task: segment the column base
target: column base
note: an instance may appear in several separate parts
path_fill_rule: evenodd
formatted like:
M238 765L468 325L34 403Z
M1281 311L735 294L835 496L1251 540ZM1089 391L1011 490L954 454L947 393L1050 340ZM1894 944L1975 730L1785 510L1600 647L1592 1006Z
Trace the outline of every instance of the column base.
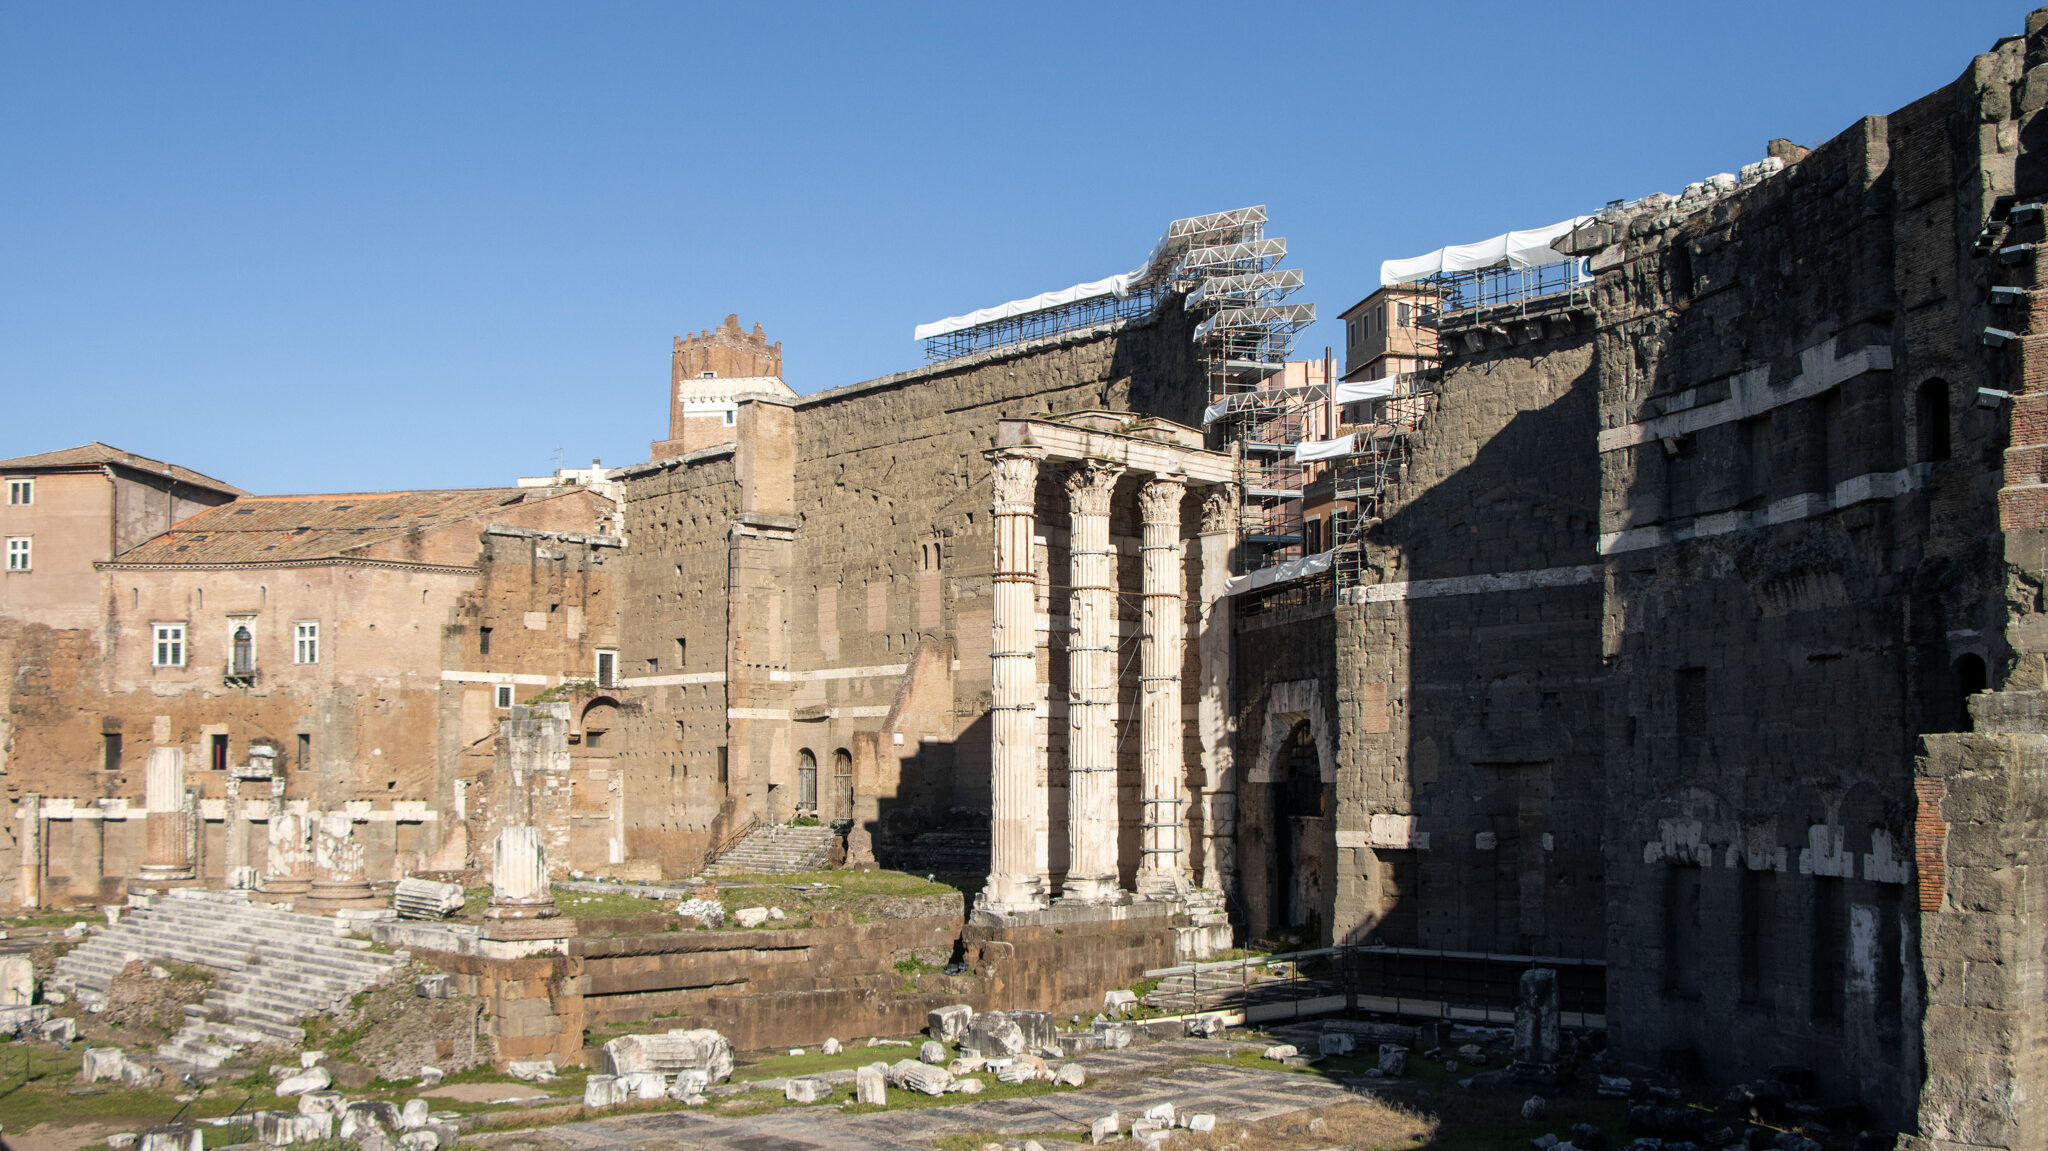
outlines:
M1120 888L1114 877L1075 877L1070 875L1063 886L1061 896L1057 902L1063 905L1112 906L1126 905L1131 902L1131 893Z
M976 899L972 911L1000 915L1014 915L1043 909L1049 904L1042 885L1036 876L991 876L986 886Z
M317 881L311 882L308 895L295 901L301 911L325 911L347 909L380 908L384 903L375 897L367 882L333 883Z
M527 920L553 918L559 914L557 905L551 898L545 901L523 902L493 902L483 910L483 917L490 920Z
M1184 877L1170 870L1140 870L1136 880L1136 890L1139 898L1154 901L1178 901L1184 899L1191 887Z

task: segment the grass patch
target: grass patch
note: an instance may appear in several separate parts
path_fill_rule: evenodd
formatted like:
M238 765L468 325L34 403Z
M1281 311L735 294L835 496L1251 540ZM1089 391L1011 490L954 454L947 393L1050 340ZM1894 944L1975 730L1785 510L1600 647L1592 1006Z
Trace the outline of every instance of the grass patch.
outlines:
M876 1062L892 1062L910 1055L902 1048L872 1048L847 1046L835 1055L826 1055L816 1048L806 1048L803 1056L791 1056L786 1053L758 1055L741 1064L736 1064L731 1082L756 1082L768 1079L806 1076L823 1072L850 1069ZM897 1052L895 1058L885 1057L882 1052Z
M555 887L556 905L564 916L580 919L608 919L666 915L674 918L674 903L618 892L589 892Z
M28 913L10 917L0 917L0 925L10 929L23 929L54 926L65 927L80 921L101 921L100 914L83 912L75 910Z
M823 884L830 889L846 895L918 896L956 893L961 889L941 879L926 877L898 871L826 870L788 874L748 874L719 877L721 896L735 889L760 888L808 888L813 884Z

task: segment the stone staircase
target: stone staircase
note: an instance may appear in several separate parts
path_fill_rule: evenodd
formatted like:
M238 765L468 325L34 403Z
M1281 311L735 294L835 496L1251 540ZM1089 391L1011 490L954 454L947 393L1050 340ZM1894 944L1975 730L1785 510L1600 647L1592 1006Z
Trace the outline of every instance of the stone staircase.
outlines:
M325 917L291 913L229 893L180 890L99 933L57 961L53 984L87 998L106 995L113 977L128 963L137 959L198 964L220 973L214 988L203 1003L185 1007L186 1026L157 1052L159 1057L204 1067L218 1067L242 1047L266 1043L298 1044L305 1038L299 1021L335 1009L353 995L386 979L409 959L404 953L380 954L369 950L370 943L347 937L345 924Z
M803 827L759 824L716 859L705 871L710 875L757 874L784 874L822 869L828 865L836 833L829 826Z

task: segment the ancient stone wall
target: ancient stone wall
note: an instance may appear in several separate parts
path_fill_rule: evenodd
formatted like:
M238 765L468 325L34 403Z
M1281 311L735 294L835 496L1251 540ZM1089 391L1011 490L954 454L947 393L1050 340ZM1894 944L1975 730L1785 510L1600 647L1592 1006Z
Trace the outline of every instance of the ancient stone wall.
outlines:
M625 689L636 706L621 713L617 760L633 802L627 806L624 836L628 858L659 860L665 875L694 874L727 813L726 710L728 531L739 504L731 447L718 447L683 457L676 466L651 470L626 480L624 506L630 546L622 560L622 665L630 671Z
M1584 957L1603 948L1599 923L1578 913L1600 885L1600 587L1595 546L1599 486L1593 458L1595 384L1590 343L1575 310L1556 309L1450 361L1403 472L1366 537L1365 581L1336 608L1340 769L1335 789L1334 938L1449 950Z
M710 449L628 478L627 619L649 622L629 629L621 654L644 713L624 723L628 763L711 762L726 747L728 777L720 783L635 792L672 797L640 818L666 820L688 839L688 847L661 851L665 867L695 868L694 854L737 825L734 810L786 819L803 752L817 765L820 813L830 819L836 778L867 780L878 791L853 798L893 862L910 864L986 835L992 494L984 452L1001 417L1093 409L1138 410L1196 424L1203 401L1187 317L1172 305L1153 323L1087 330L820 393L795 401L787 434L773 423L735 431L735 449ZM747 703L720 696L734 669L699 663L695 651L740 640L730 580L788 563L786 583L767 578L743 606L755 632L763 611L781 611L788 652L743 662L756 672ZM1066 495L1051 476L1040 487L1049 581L1041 597L1060 657L1045 660L1059 684L1064 676ZM774 549L775 520L753 525L765 534L731 534L743 514L782 515L741 506L777 474L771 437L785 435L789 514L796 532L785 561ZM1123 587L1137 589L1140 524L1127 507L1112 526ZM1135 695L1127 689L1124 710L1132 725L1123 787L1138 787ZM947 667L927 669L914 691L905 681L922 652L949 651ZM672 674L668 657L687 636L691 670ZM1136 596L1123 610L1125 637L1136 643ZM759 794L726 794L743 777ZM949 680L943 705L931 694L937 679ZM759 456L742 476L737 456Z

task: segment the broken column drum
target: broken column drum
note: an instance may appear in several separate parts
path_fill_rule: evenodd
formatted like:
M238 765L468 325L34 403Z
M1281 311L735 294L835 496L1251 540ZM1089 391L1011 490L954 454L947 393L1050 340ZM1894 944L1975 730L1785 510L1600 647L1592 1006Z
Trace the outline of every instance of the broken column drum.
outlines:
M1064 902L1111 903L1124 895L1119 886L1116 733L1118 714L1116 552L1109 539L1111 495L1124 468L1097 460L1075 465L1065 480L1071 513L1070 546L1072 636L1069 648L1069 867L1062 893Z
M143 883L192 879L195 873L189 847L186 805L184 751L179 748L152 748L147 759L145 781L146 837L144 862L139 869L138 878Z
M557 912L553 898L545 850L540 829L532 826L510 826L500 831L494 842L492 869L492 899L485 912L486 917L500 919L543 918L554 916Z
M354 838L354 821L346 813L330 813L320 816L314 826L310 894L315 899L327 902L349 902L369 900L373 897L367 877L364 845Z
M1141 725L1141 848L1136 887L1142 896L1168 898L1180 895L1186 887L1184 764L1183 759L1181 670L1185 621L1184 544L1181 535L1181 506L1186 486L1185 477L1159 474L1144 482L1139 493L1142 518L1142 619L1139 704Z
M1042 451L1020 448L986 453L993 470L994 518L991 749L992 782L991 873L981 903L984 908L1004 913L1044 907L1047 894L1039 869L1037 845L1047 806L1039 774L1037 719L1040 693L1036 649L1035 494Z
M298 813L273 809L267 828L267 849L262 889L266 894L283 895L307 894L311 885L312 854L308 843L306 819Z

